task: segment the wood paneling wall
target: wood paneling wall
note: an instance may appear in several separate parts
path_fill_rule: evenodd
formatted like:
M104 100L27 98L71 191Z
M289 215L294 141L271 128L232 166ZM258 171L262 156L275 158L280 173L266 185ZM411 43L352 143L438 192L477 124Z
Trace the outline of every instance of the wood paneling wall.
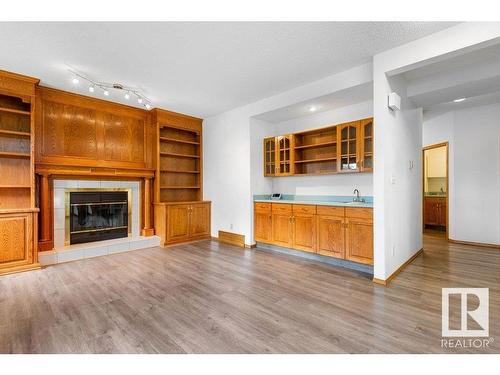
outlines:
M150 113L144 110L48 88L38 87L36 101L36 163L57 165L136 169L149 169L155 167L155 158L156 130L150 120Z

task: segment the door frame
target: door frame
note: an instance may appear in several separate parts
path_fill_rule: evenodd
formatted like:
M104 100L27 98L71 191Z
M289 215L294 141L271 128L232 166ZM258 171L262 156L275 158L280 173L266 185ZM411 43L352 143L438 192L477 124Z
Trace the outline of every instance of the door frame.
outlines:
M424 215L425 201L425 168L426 164L425 159L425 151L436 148L446 147L446 202L446 240L449 241L449 197L450 193L449 188L449 142L447 141L426 146L422 148L422 234L425 229L425 219Z

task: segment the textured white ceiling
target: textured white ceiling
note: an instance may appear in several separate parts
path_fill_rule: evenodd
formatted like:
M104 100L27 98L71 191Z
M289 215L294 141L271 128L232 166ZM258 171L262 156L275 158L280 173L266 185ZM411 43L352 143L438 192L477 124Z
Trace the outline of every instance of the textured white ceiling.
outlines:
M456 23L424 22L255 22L245 23L181 22L143 23L81 22L77 23L0 23L0 68L40 78L42 85L88 94L85 87L74 87L67 71L68 66L84 72L95 80L120 83L141 88L155 106L203 117L213 115L235 107L255 101L369 61L374 54L397 46L454 25ZM127 103L120 95L112 93L108 100Z

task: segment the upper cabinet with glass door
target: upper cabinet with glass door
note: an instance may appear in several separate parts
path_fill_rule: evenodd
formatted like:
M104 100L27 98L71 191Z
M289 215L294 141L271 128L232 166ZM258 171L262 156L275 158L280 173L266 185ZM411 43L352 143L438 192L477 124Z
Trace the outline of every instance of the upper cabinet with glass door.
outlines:
M360 171L359 158L358 139L359 135L359 121L339 125L340 129L339 134L340 147L338 148L339 152L339 159L340 163L339 168L339 172L356 172Z
M309 129L298 133L268 138L264 139L264 176L317 175L343 173L372 172L374 159L373 142L374 131L372 118L315 129Z
M277 163L276 175L283 176L289 175L293 174L293 158L292 154L293 140L292 142L293 136L289 135L285 135L276 137L276 146L277 154L276 165Z
M360 164L361 172L373 172L373 165L374 161L373 156L373 119L368 119L362 120L359 122L360 136Z
M264 176L274 176L276 173L276 140L274 136L269 138L265 138L263 146L264 148Z

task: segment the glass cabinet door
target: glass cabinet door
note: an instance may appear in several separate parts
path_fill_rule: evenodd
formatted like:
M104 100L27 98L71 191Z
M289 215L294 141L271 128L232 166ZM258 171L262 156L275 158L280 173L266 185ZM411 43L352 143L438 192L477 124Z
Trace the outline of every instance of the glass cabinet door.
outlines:
M360 122L361 140L361 172L369 172L373 171L373 118L368 120L364 120Z
M276 138L277 150L277 174L282 175L287 175L293 173L292 166L293 161L292 160L292 140L291 142L292 136L280 136Z
M276 172L276 143L275 137L271 137L273 138L268 138L264 139L264 176L274 176Z
M340 126L340 163L339 170L342 172L352 172L359 171L358 148L357 141L358 143L359 129L358 122L355 122L346 124Z

